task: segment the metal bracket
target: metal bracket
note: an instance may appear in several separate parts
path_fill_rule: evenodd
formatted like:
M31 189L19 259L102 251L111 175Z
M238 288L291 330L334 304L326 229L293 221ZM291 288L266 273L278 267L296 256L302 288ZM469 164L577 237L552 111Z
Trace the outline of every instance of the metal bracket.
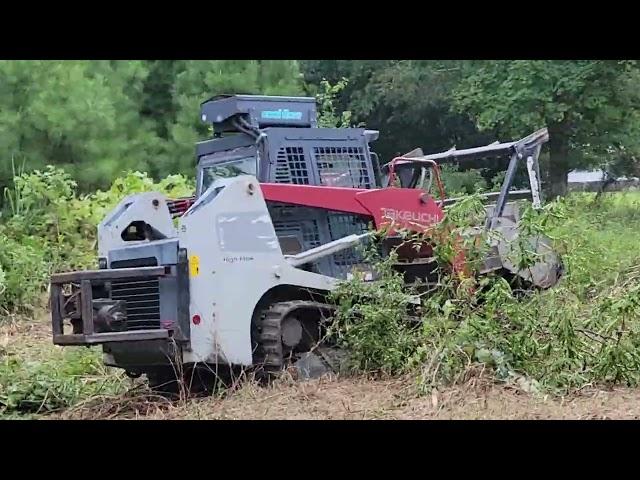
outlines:
M103 283L111 280L136 278L153 276L160 277L170 274L170 267L161 266L157 267L147 267L97 270L70 272L51 275L51 284L50 299L52 328L54 344L63 345L89 345L110 342L160 339L169 337L169 331L165 329L135 331L95 333L93 305L93 293L92 282ZM77 301L78 308L82 324L82 331L64 335L65 303L66 296L63 291L64 284L80 284Z
M67 335L61 334L54 334L53 343L57 345L92 345L115 342L154 340L160 340L169 338L169 332L165 329L159 329L155 330L134 330L122 332L116 332L92 334L71 334Z

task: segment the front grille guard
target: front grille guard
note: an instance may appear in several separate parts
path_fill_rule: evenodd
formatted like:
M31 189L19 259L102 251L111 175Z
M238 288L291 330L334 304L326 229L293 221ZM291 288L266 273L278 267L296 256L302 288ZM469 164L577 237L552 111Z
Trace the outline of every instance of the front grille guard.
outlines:
M112 342L155 340L168 339L171 335L170 331L163 328L152 330L134 330L96 333L93 303L93 287L115 280L129 280L138 278L161 277L170 275L172 267L166 266L151 267L125 268L82 271L56 274L52 275L50 286L50 302L53 337L53 343L57 345L93 345ZM64 319L74 320L74 333L64 334ZM75 286L71 293L65 294L65 286ZM71 303L75 308L69 309Z

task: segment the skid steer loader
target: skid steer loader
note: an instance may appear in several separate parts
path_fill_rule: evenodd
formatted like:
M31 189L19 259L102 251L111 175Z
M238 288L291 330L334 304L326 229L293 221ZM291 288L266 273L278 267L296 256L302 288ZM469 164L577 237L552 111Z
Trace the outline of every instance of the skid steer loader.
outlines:
M212 372L225 367L260 367L267 372L276 372L317 343L323 333L323 319L330 317L333 308L326 295L355 268L368 268L356 247L370 238L369 226L386 229L391 246L399 228L422 232L442 219L450 200L440 187L438 197L430 194L424 179L442 187L437 160L477 158L488 155L509 155L510 161L504 183L494 205L488 205L486 229L502 229L505 240L497 242L482 271L508 271L543 289L554 285L560 276L560 262L550 249L532 271L520 272L506 260L505 245L517 235L517 211L506 202L512 195L528 195L536 206L540 201L537 161L541 146L548 138L545 129L518 141L432 155L417 152L394 159L381 169L368 144L377 138L377 132L361 129L317 128L314 99L277 97L227 96L213 98L202 105L202 119L213 124L215 137L197 145L198 167L196 197L172 200L157 192L127 196L98 226L98 270L58 273L51 277L51 307L53 340L56 345L102 345L105 364L124 369L132 378L145 373L156 387L176 375L176 365L188 369L201 366ZM428 248L402 259L413 277L429 278L433 264ZM517 164L527 162L531 190L510 192Z

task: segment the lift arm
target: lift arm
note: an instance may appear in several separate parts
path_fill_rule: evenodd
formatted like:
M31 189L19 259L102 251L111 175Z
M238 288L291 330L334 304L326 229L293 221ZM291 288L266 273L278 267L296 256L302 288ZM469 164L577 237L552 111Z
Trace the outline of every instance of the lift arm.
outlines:
M360 189L320 186L262 183L260 187L266 201L303 206L364 216L372 220L376 229L384 227L390 227L389 234L399 229L406 229L420 232L437 223L443 218L444 214L441 206L437 204L431 196L421 190L391 187L379 189Z

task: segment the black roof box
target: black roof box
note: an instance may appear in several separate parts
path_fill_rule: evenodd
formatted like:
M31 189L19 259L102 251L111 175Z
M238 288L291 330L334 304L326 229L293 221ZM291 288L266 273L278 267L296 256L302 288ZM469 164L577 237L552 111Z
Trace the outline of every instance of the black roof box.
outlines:
M254 127L261 128L272 126L303 127L317 127L316 101L313 97L264 96L254 95L216 95L201 104L201 115L202 121L211 124L219 131L225 131L236 130L232 120L237 117L242 117Z

